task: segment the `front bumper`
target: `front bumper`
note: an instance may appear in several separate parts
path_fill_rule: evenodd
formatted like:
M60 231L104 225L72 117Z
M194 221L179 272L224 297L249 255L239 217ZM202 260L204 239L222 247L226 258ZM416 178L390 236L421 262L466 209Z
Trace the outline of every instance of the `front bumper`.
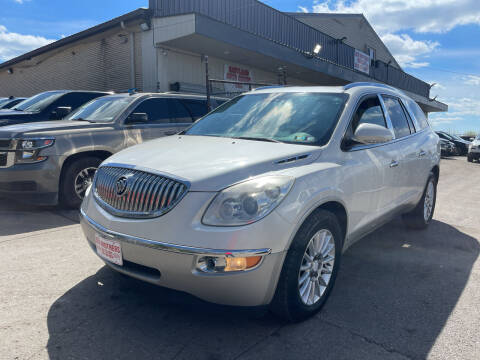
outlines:
M57 156L49 156L46 161L30 164L21 164L13 165L8 167L0 168L0 196L42 205L56 205L58 202L58 194L59 180L61 169Z
M285 255L285 252L271 253L270 249L241 250L200 248L160 242L118 233L107 229L90 218L81 210L81 222L82 228L92 250L96 252L95 239L95 233L121 243L124 266L119 266L102 259L107 265L117 271L135 278L157 285L189 293L209 302L227 305L242 306L257 306L269 304L272 300ZM261 264L250 271L226 273L206 273L196 270L196 264L199 257L226 255L231 256L263 256Z

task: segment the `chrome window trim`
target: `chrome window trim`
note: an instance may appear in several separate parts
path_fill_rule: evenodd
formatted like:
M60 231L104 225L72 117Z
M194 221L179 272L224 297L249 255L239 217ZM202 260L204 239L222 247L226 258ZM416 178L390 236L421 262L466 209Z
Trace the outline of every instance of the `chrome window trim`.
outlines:
M182 195L169 207L160 211L142 212L137 213L129 211L118 210L107 203L97 194L96 187L98 170L95 176L92 186L92 190L93 196L99 206L103 208L104 210L117 217L133 219L149 219L161 217L169 212L178 205L189 192L191 186L190 182L155 170L139 166L113 163L108 163L102 165L99 169L102 167L111 167L131 170L138 171L157 176L179 183L185 186L186 188Z
M173 244L163 242L155 241L123 234L109 230L96 222L86 215L83 209L80 210L81 223L90 227L95 231L107 238L134 245L143 246L157 250L171 252L188 255L212 257L221 256L237 258L238 257L263 256L271 254L271 249L260 249L236 250L199 248Z
M387 124L387 128L392 132L393 136L393 140L397 139L396 136L393 125L392 121L388 112L383 98L384 94L378 94L378 97L382 107Z

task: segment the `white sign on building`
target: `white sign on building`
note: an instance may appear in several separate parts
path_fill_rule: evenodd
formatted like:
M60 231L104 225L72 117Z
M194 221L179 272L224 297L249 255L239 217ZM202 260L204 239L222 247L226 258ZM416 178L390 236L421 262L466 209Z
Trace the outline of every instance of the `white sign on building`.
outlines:
M246 68L242 68L237 66L232 66L225 63L225 68L224 79L230 81L240 82L247 83L251 83L253 80L253 76L252 71ZM248 85L232 84L225 84L225 91L234 93L237 92L244 92L250 90Z
M361 72L368 74L370 73L370 56L367 54L355 49L354 60L354 69Z

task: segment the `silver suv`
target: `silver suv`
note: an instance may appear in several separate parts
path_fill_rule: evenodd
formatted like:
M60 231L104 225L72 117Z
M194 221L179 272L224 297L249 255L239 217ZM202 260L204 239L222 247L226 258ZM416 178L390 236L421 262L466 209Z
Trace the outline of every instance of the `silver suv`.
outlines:
M245 306L269 305L278 314L291 321L304 319L319 310L325 302L335 282L343 253L352 244L400 214L408 226L418 229L426 228L431 221L435 206L440 156L439 138L430 128L423 112L415 102L397 89L374 84L358 83L342 87L294 87L261 89L239 96L201 119L181 134L132 147L113 156L101 165L82 205L82 226L91 248L115 271L155 284L187 292L216 303Z
M96 170L100 163L113 154L125 148L149 140L178 133L186 128L207 112L206 98L202 96L174 94L157 94L140 93L136 94L117 94L98 98L84 105L61 121L50 121L15 125L0 127L0 195L44 205L53 205L60 201L68 207L79 207L86 190L91 183ZM212 98L212 105L216 106L221 100Z
M480 133L472 142L469 146L468 148L468 152L467 157L468 162L472 162L475 160L480 161Z

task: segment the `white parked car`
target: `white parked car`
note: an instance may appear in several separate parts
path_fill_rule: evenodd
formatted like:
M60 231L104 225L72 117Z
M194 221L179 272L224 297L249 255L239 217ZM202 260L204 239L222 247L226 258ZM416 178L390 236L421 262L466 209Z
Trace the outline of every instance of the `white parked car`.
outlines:
M116 154L101 165L82 205L82 226L91 248L112 268L124 274L158 285L187 292L211 302L243 306L270 305L274 312L291 321L299 321L317 312L325 302L335 282L343 252L355 242L396 216L403 215L406 224L414 228L427 228L434 213L440 156L439 138L430 128L423 112L415 102L396 89L376 84L357 83L342 87L293 87L260 89L237 97L201 119L183 133L138 145Z
M472 162L475 160L480 161L480 133L472 142L469 146L468 151L467 158L468 162Z

